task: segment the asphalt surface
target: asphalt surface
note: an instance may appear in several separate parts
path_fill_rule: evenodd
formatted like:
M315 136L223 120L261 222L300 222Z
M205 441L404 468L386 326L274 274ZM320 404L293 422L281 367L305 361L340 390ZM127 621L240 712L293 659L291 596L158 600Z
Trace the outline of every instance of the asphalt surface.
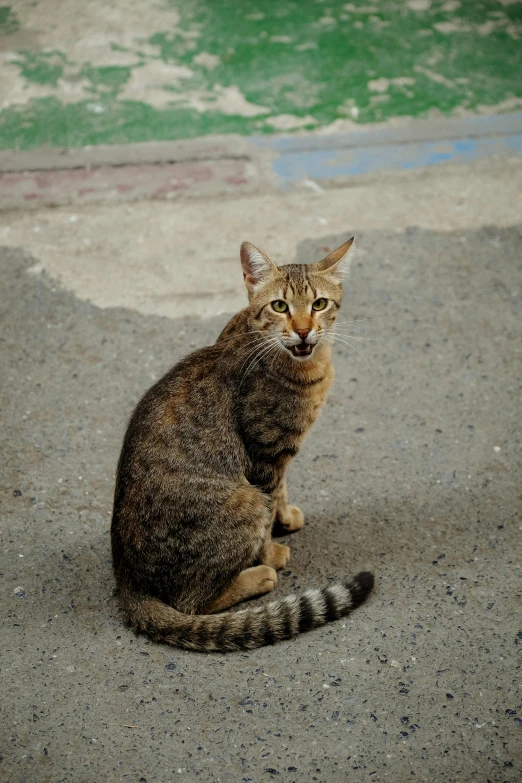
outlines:
M376 590L370 601L346 620L285 643L246 654L206 655L178 651L135 637L119 618L110 563L109 533L114 471L127 419L140 394L186 353L215 339L226 318L176 320L116 309L101 309L76 298L45 276L26 273L39 260L11 248L2 252L2 327L3 433L0 571L4 609L2 623L0 778L12 782L171 781L175 775L200 781L423 781L427 783L516 782L522 779L522 702L517 665L522 650L520 547L522 512L520 479L522 239L520 228L441 233L412 228L403 233L369 232L358 236L358 252L341 319L358 319L353 347L335 349L337 377L324 410L290 472L290 499L305 511L306 526L289 540L293 556L276 589L280 595L369 567L376 573ZM311 260L346 237L316 239L300 246L301 260Z

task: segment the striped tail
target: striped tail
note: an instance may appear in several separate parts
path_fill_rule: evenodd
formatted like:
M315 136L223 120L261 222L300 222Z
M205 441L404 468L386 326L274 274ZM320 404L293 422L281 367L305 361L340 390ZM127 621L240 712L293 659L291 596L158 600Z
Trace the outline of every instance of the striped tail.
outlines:
M123 588L121 592L122 607L130 624L136 632L143 633L153 640L186 649L206 652L248 650L292 638L298 634L321 626L345 616L365 601L374 586L374 576L369 572L361 572L349 580L320 589L308 589L301 595L291 595L260 607L212 615L189 615L181 613L157 599L138 595Z

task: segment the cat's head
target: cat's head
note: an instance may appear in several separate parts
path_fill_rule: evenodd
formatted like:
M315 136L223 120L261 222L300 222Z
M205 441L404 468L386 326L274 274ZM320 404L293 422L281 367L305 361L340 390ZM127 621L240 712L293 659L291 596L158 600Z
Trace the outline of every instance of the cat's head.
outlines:
M286 348L294 358L302 361L311 357L316 346L329 335L339 310L342 298L342 281L348 270L347 257L354 240L352 238L318 262L311 264L291 264L278 267L264 253L249 242L244 242L241 247L241 261L244 279L248 294L253 328L265 333Z

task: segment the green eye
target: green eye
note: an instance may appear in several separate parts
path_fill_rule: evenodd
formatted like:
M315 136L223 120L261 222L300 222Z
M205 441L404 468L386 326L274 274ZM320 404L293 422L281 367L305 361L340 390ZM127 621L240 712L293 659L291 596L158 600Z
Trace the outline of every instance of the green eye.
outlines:
M273 308L276 312L281 313L288 311L288 307L287 303L282 300L276 300L271 303Z
M317 311L323 310L326 308L328 301L326 298L319 298L313 303L312 308Z

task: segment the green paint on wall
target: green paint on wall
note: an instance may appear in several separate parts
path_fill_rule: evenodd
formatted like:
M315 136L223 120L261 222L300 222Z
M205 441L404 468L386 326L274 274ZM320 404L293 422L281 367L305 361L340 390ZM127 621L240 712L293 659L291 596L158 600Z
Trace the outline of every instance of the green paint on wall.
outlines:
M195 111L176 109L159 110L142 103L124 102L106 112L100 104L73 103L63 106L54 98L32 100L31 109L12 109L2 120L2 129L5 137L13 140L15 148L32 149L42 145L41 128L45 127L46 145L70 147L97 144L126 143L196 137L208 133L209 125L214 133L250 133L250 125L247 119L225 116L217 112L202 115Z
M92 83L92 90L94 94L101 92L115 98L119 92L128 80L131 74L131 68L119 66L107 66L101 67L85 66L80 70L80 75Z
M64 65L66 61L65 55L59 51L41 52L35 53L25 52L21 52L18 62L19 64L21 75L30 83L45 85L57 86L59 78L63 75Z
M17 18L10 6L0 6L0 35L11 35L18 31L20 26Z
M39 51L16 50L8 67L17 69L27 91L27 101L9 102L9 94L0 115L0 147L76 146L89 144L178 139L214 133L264 133L323 127L342 120L367 123L387 120L399 116L424 116L435 110L447 114L501 104L514 109L518 98L522 107L522 2L504 5L494 0L455 3L442 0L411 3L388 0L319 1L261 0L245 3L234 0L171 0L164 14L175 9L180 18L151 33L126 27L126 4L117 0L121 21L122 37L109 43L103 63L79 61L74 40L63 43L63 50ZM143 14L147 14L148 3L143 0ZM114 64L106 64L113 52ZM129 64L120 64L128 56Z

